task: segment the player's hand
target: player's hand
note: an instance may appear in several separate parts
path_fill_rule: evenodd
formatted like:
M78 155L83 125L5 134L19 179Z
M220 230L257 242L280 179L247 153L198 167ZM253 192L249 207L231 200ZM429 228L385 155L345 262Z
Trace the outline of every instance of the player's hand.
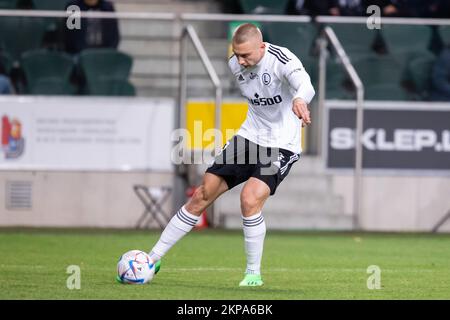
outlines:
M293 102L293 106L292 110L299 118L303 120L302 122L302 126L308 125L312 123L311 122L310 112L306 103L306 102L299 98L295 98Z

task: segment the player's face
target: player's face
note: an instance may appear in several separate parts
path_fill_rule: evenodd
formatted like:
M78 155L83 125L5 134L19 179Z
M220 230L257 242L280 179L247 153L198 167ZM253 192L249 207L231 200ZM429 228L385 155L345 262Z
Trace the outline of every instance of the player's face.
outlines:
M232 45L234 54L235 54L239 64L246 68L251 67L257 64L262 58L264 54L265 50L265 46L264 42L256 41L249 41L239 44L233 43Z

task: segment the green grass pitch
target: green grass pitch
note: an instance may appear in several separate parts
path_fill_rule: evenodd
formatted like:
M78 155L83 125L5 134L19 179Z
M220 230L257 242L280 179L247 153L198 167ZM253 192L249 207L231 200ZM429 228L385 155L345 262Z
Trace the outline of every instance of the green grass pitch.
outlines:
M7 229L0 229L0 299L168 299L172 300L191 299L249 299L290 300L313 299L450 299L450 235L370 233L290 232L267 231L262 269L265 286L258 288L239 288L238 283L242 279L245 266L245 258L242 231L201 230L192 232L175 245L163 259L161 271L149 285L123 285L115 282L116 264L121 254L132 249L149 250L159 237L160 231L73 230L49 229ZM80 289L68 289L66 283L69 275L66 268L72 264L80 267L81 276ZM376 265L381 269L380 289L368 289L367 281L371 274L366 271L370 265Z

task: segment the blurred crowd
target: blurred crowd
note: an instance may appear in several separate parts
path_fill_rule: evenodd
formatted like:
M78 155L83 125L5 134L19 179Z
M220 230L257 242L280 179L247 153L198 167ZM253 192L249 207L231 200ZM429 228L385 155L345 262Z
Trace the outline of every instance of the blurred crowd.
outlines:
M315 16L320 15L343 16L366 16L368 7L372 5L378 6L381 10L381 15L387 17L411 17L434 18L446 18L450 17L450 1L446 0L323 0L319 1L311 0L290 0L288 6L286 13L291 14L308 15Z
M288 0L283 14L317 16L321 15L330 16L368 16L367 8L372 5L378 6L381 10L381 15L387 17L411 17L434 18L450 18L450 0ZM222 0L224 10L228 13L246 13L242 3L246 0ZM268 1L261 1L261 7L265 7ZM260 8L261 12L252 12L255 13L269 13L276 14L273 12L265 12Z

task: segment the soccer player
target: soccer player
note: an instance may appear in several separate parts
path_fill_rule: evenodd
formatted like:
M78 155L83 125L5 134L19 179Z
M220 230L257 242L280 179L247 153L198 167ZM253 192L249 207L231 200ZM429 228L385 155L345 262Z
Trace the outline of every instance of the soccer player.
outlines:
M233 54L229 61L229 66L239 85L242 95L249 101L247 117L238 132L225 146L212 164L205 172L201 186L197 188L193 196L172 218L162 233L159 240L150 252L150 256L157 264L156 270L159 270L160 261L170 248L195 226L202 212L223 193L241 183L245 182L240 196L247 265L244 278L238 286L263 286L260 268L266 231L266 227L262 212L263 206L268 197L274 194L278 186L287 175L293 163L297 161L301 152L301 127L311 123L308 106L315 93L308 74L299 59L286 48L264 42L260 30L253 24L247 23L239 26L234 33L232 41Z

